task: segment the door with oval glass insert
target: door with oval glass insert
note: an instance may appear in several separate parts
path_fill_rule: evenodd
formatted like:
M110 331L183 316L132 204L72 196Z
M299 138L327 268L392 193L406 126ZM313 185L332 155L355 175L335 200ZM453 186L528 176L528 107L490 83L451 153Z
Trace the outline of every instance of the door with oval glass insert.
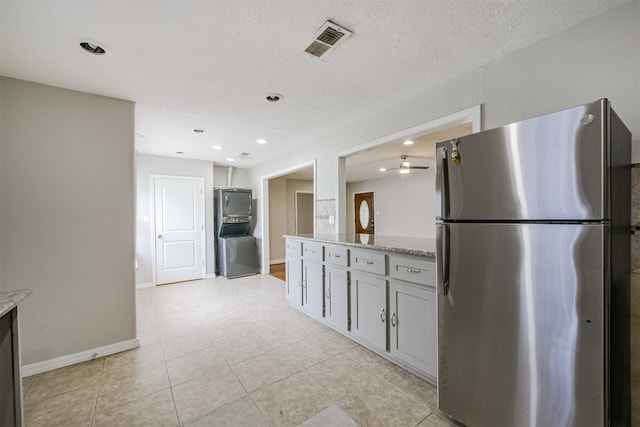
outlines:
M374 234L374 192L368 192L366 193L360 193L354 194L354 205L355 233L362 234Z

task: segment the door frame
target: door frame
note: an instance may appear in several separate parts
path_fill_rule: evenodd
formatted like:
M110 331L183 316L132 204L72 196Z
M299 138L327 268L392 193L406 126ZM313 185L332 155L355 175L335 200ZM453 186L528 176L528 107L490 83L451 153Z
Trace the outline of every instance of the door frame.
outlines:
M314 204L314 235L316 230L316 223L315 219L316 215L317 189L317 158L272 173L261 177L261 204L262 218L261 228L262 226L261 251L260 257L261 263L260 268L262 274L269 274L270 262L269 235L269 180L301 170L313 167L313 182Z
M203 226L201 234L201 241L203 261L202 268L202 278L206 278L206 265L207 253L206 249L205 212L205 194L204 196L205 186L204 177L192 176L184 176L160 174L150 174L150 225L151 257L152 281L152 286L157 286L157 267L156 244L156 238L155 197L155 187L157 179L165 179L188 180L201 182L202 187L200 217L201 217Z
M298 225L298 194L312 194L313 196L314 192L313 191L301 190L295 190L294 197L294 204L295 226L295 230L296 234L299 234ZM313 219L314 229L315 232L315 199L312 201L314 205L313 207L314 217Z
M353 231L354 235L356 233L355 228L356 215L355 200L355 195L357 194L372 193L373 195L373 199L374 203L373 206L373 215L372 219L374 222L374 236L375 234L375 224L377 220L376 221L375 201L376 197L375 190L369 190L365 191L356 191L352 192L351 198L351 202L353 218L353 227L354 227Z

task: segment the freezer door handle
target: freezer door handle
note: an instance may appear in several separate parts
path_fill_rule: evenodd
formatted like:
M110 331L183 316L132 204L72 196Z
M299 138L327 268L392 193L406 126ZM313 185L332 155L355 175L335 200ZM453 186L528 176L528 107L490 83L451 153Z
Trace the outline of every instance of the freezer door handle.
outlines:
M435 214L437 219L447 218L449 214L448 178L447 147L439 147L437 150L436 157L438 164L436 164L436 178L435 182L436 190L436 201Z
M442 290L443 295L447 295L449 291L449 232L447 224L437 224L436 231L436 254L437 282L438 288Z

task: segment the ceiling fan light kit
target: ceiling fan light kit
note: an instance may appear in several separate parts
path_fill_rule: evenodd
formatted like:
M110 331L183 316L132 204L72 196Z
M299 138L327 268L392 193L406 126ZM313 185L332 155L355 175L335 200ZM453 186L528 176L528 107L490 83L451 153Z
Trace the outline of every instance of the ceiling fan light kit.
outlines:
M399 168L387 168L389 169L382 168L378 169L382 172L392 170L399 170L400 175L401 174L408 174L413 169L425 170L429 168L428 166L411 166L409 161L406 159L410 156L408 155L402 155L400 156L401 160L401 163Z

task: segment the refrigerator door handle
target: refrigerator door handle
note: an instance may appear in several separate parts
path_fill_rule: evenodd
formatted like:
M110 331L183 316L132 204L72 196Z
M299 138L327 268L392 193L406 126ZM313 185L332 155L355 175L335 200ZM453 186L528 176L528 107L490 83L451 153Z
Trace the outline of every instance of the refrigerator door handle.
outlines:
M437 283L438 289L441 289L443 295L447 295L449 291L449 235L448 226L445 224L437 224L436 231L436 253Z
M449 214L448 178L447 147L439 147L437 150L436 159L441 163L436 165L436 175L435 185L436 201L435 214L437 219L447 218Z

